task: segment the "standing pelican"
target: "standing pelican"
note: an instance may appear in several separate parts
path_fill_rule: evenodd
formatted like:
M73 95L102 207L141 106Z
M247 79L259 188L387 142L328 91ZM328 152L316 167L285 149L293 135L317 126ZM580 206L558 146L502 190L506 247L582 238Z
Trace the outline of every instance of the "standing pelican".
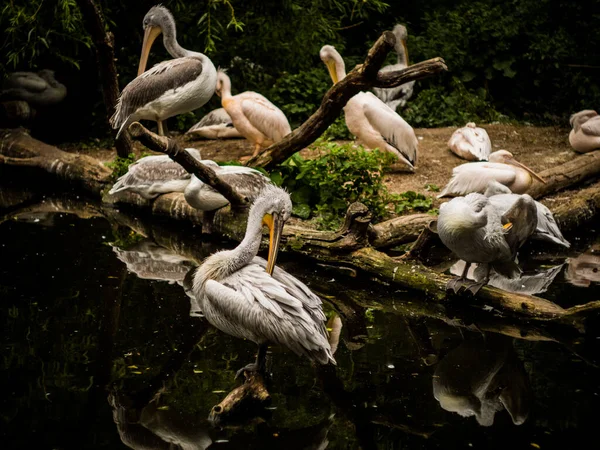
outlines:
M372 93L368 92L361 92L349 100L344 108L345 118L349 131L357 137L357 142L371 149L378 148L383 151L387 151L397 156L400 164L413 171L417 161L418 140L411 126L394 111ZM344 60L333 46L327 45L320 50L320 57L327 67L334 84L346 77Z
M270 179L257 170L249 167L241 166L220 166L213 161L207 160L201 162L211 167L219 178L228 183L236 192L245 197L251 202L255 200L265 186L271 183ZM185 199L189 205L196 209L204 211L210 211L224 207L230 202L212 187L203 182L193 175L189 183L184 190L184 195Z
M206 139L222 139L241 138L243 137L234 126L231 118L224 108L218 108L205 115L202 119L188 130L186 134Z
M482 162L466 163L458 166L453 169L452 177L448 184L443 189L438 198L460 196L475 192L484 193L490 181L496 181L508 187L513 193L522 194L528 191L532 184L534 178L543 183L546 183L542 178L522 163L516 161L511 153L505 150L499 150L490 154L489 158L489 162Z
M243 240L235 249L217 252L206 259L195 273L193 291L208 322L225 333L255 342L259 347L256 362L238 371L238 377L244 370L264 372L266 352L269 342L281 345L300 355L322 364L335 363L327 337L321 300L304 284L283 270L275 267L279 243L284 223L290 218L292 207L290 196L284 190L272 185L267 185L250 208L246 233ZM256 256L261 242L263 224L270 229L268 261Z
M570 122L572 129L569 135L569 142L575 151L581 153L586 153L595 150L600 149L600 117L596 111L592 110L584 110L572 115L570 119Z
M517 251L534 232L537 225L537 210L533 199L528 195L520 195L507 212L502 212L490 202L489 198L481 194L473 193L463 197L457 197L441 205L437 223L437 230L441 241L459 258L467 262L461 276L449 282L447 288L457 293L463 285L467 285L467 290L476 295L480 288L489 282L491 266L499 273L514 279L521 271L515 262ZM481 282L466 283L466 277L470 263L486 264L484 278Z
M215 91L217 76L216 69L211 60L204 54L187 50L179 45L176 38L176 26L173 16L167 8L159 5L151 8L146 15L143 22L145 32L138 72L138 76L124 88L118 101L115 112L110 121L113 128L118 130L117 138L131 122L144 119L157 121L159 134L165 135L162 122L170 117L198 109L210 100ZM161 62L144 73L152 43L163 32L163 42L168 52L174 59Z
M25 101L34 107L49 106L59 103L67 96L67 89L64 85L57 81L52 70L44 69L36 73L28 72L15 72L10 74L3 84L0 93L0 100L20 100Z
M291 128L287 119L283 112L262 95L251 91L247 91L234 96L231 92L231 80L221 69L218 74L216 94L221 97L222 106L229 115L235 127L241 135L245 137L255 145L253 156L257 156L261 148L265 148L283 139L287 134L291 133Z
M183 167L173 160L167 155L155 155L141 158L129 166L128 171L118 179L109 192L112 195L124 191L128 191L136 193L148 200L155 198L162 194L172 192L183 192L190 182L192 176ZM196 159L200 162L201 158L199 150L191 148L185 149Z
M491 141L485 129L478 127L472 122L468 122L466 126L458 129L454 132L448 142L448 146L453 153L464 159L472 161L487 161L491 152Z
M413 81L391 88L374 88L373 90L376 96L388 105L392 110L396 111L398 107L404 107L412 95L415 81ZM406 43L407 37L407 28L403 25L397 24L392 31L396 38L394 47L397 55L397 63L385 66L381 69L381 72L389 72L401 70L408 67L408 52Z

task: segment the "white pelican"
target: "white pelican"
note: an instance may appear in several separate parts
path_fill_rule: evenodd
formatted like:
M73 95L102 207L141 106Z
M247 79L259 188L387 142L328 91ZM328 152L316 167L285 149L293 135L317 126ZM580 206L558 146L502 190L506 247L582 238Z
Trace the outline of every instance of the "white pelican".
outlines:
M249 167L232 165L228 166L220 166L213 161L207 160L202 160L201 162L211 167L219 178L231 185L233 189L241 195L246 197L251 202L255 200L265 186L271 183L270 179L257 170ZM189 205L196 209L204 211L210 211L224 207L230 202L212 187L206 184L193 175L189 183L184 190L184 195L185 199Z
M569 135L569 141L575 152L584 153L600 149L600 117L596 111L592 110L584 110L572 115L570 119L570 122L572 129Z
M152 199L162 194L172 192L183 192L190 182L192 176L183 167L174 161L167 155L155 155L141 158L129 166L128 171L118 179L109 192L112 195L122 191L127 191L134 192L146 199ZM199 150L191 148L185 148L196 160L201 161L201 156Z
M67 88L55 79L53 70L44 69L36 73L28 72L18 72L10 73L7 78L3 83L0 93L0 100L20 100L25 101L31 105L36 107L53 105L62 101L67 96Z
M404 107L412 95L415 81L412 81L396 87L390 88L373 88L375 95L389 106L392 110L396 111L398 107ZM396 38L395 49L397 56L397 63L385 66L381 69L381 72L388 72L401 70L408 67L408 52L406 44L407 36L407 30L404 25L398 24L392 30Z
M345 120L349 131L357 137L357 142L371 149L378 148L383 151L387 151L397 156L401 165L405 165L412 172L417 161L418 140L411 126L394 111L372 93L368 92L361 92L349 100L344 108ZM325 45L320 52L320 57L327 67L334 84L346 77L344 60L333 46Z
M195 273L193 289L195 297L208 322L220 330L230 335L255 342L259 347L256 362L238 371L238 377L244 370L264 372L266 352L269 342L286 347L295 353L322 364L335 363L328 340L321 300L304 284L283 270L275 267L282 227L291 215L292 205L289 194L282 189L272 185L267 185L252 205L249 212L246 234L242 242L233 250L220 251L208 257ZM256 256L261 242L263 224L270 229L268 261Z
M130 82L123 90L117 104L115 112L110 121L113 128L118 130L117 138L131 122L145 119L157 121L159 134L164 135L162 122L170 117L197 109L209 101L215 91L217 76L216 69L211 60L204 54L187 50L179 45L176 38L176 26L173 16L167 8L159 5L151 8L146 15L143 22L145 32L137 78ZM161 62L144 73L149 52L154 40L163 32L163 42L168 52L174 59Z
M478 127L472 122L468 122L466 126L458 129L453 133L447 144L451 151L461 158L472 161L487 161L491 152L491 141L485 129Z
M517 251L536 230L537 222L537 210L533 199L528 195L520 195L507 212L502 212L490 202L489 198L481 194L472 193L464 197L457 197L441 205L437 222L437 231L441 241L459 258L467 262L462 275L448 282L447 288L457 293L463 285L475 296L480 288L488 283L492 266L496 272L511 278L518 276L520 270L515 261ZM471 263L485 264L485 275L482 281L470 283L466 282L467 271Z
M216 94L221 97L221 102L223 107L232 119L233 124L240 134L253 143L255 147L252 157L257 156L261 148L265 148L283 139L287 134L291 133L291 128L285 114L278 108L262 95L252 91L248 91L235 95L231 95L231 81L224 71L219 70L216 90Z
M490 154L489 158L489 162L480 162L466 163L453 168L452 177L448 183L437 198L460 196L475 192L484 193L490 181L496 181L508 187L513 193L522 194L528 191L532 184L534 178L543 183L546 183L542 178L522 163L516 161L511 153L505 150L499 150Z
M227 113L224 108L218 108L205 115L202 119L188 130L186 134L206 139L222 139L241 138L243 137L234 126L230 116Z

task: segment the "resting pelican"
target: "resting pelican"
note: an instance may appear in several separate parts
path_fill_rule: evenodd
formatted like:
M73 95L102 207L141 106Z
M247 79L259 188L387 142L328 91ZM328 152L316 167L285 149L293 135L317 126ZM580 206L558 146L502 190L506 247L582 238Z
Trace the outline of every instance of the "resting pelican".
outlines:
M397 156L401 165L405 165L412 172L417 161L418 140L411 126L394 111L372 93L368 92L361 92L349 100L344 108L346 124L350 132L357 137L357 142L371 149L379 148L380 150L387 151ZM325 45L320 52L320 57L327 67L334 84L346 77L344 60L333 46Z
M250 201L254 201L265 186L271 183L270 179L257 170L249 167L241 166L220 166L213 161L207 160L201 162L211 167L215 172L217 176L232 186L236 192L245 197ZM184 190L184 195L185 199L189 205L196 209L204 211L210 211L224 207L230 202L211 186L206 184L193 175L189 183Z
M472 161L487 161L491 152L491 141L485 129L478 127L472 122L468 122L466 126L458 129L454 132L448 142L448 146L453 153L464 159Z
M124 191L128 191L136 193L148 200L155 198L162 194L172 192L183 192L190 182L192 176L184 168L174 161L167 155L155 155L141 158L129 166L127 173L120 177L108 193L112 195ZM199 150L191 148L185 148L196 160L201 161L201 156Z
M404 107L412 95L415 81L412 81L396 87L390 88L373 88L375 95L385 103L393 110L396 111L398 107ZM392 31L396 38L394 47L397 55L397 63L385 66L381 69L381 72L389 72L401 70L408 67L408 52L406 44L407 36L407 28L403 25L397 24Z
M437 232L442 242L459 258L467 262L462 275L448 283L447 289L456 293L463 285L467 285L467 290L476 295L480 288L488 283L492 265L497 273L513 278L521 272L515 261L517 251L534 232L537 225L537 212L534 200L528 195L520 195L507 212L502 212L490 202L489 198L481 194L473 193L463 197L457 197L441 205L437 222ZM483 281L472 283L466 283L466 277L470 263L486 264Z
M283 270L275 267L279 242L284 224L291 216L292 204L289 194L282 189L272 185L267 185L250 208L246 233L242 242L233 250L220 251L208 257L195 273L193 289L195 297L208 322L227 334L255 342L259 347L256 362L238 371L237 377L246 370L264 372L266 352L269 342L281 345L300 355L322 364L335 363L328 340L321 300L304 284ZM263 224L270 229L268 261L256 256L261 242Z
M28 72L15 72L10 74L3 84L0 93L0 100L4 101L9 100L21 100L26 102L35 107L46 106L50 106L61 102L67 96L67 88L55 79L53 70L44 69L36 73Z
M206 139L222 139L241 138L243 137L234 126L230 116L227 113L224 108L219 108L212 111L205 116L196 124L189 129L186 134Z
M443 189L438 198L460 196L475 192L484 193L490 181L496 181L508 187L513 193L522 194L528 191L532 184L534 178L544 183L546 182L538 175L522 163L516 161L511 153L505 150L499 150L490 154L489 158L489 162L483 162L465 163L454 168L451 180Z
M283 139L287 134L291 133L291 128L287 119L283 112L262 95L252 91L248 91L235 95L231 95L231 81L224 71L219 70L216 90L216 94L221 97L222 106L231 118L233 124L240 134L252 142L255 146L253 156L257 156L261 148L265 148Z
M131 122L145 119L157 121L159 134L165 135L162 122L170 117L198 109L211 99L215 91L217 76L216 69L211 60L204 54L187 50L179 45L176 38L176 26L173 16L167 8L159 5L151 8L146 15L143 22L145 32L138 72L138 76L124 88L118 101L115 112L110 121L113 128L118 130L117 138ZM163 42L168 52L174 59L161 62L145 72L149 52L154 40L163 32Z
M592 110L584 110L572 115L570 119L570 122L572 129L569 135L569 142L575 151L581 153L585 153L600 149L600 117L596 111Z

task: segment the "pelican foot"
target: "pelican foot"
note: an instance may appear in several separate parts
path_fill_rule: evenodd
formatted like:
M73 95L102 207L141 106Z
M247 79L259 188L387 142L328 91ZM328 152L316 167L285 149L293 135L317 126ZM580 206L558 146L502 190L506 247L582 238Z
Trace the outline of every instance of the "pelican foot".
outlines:
M236 372L235 378L236 380L244 377L244 373L247 372L257 372L261 374L262 375L264 375L263 371L259 365L255 362L256 363L251 363L243 367Z
M456 294L458 294L459 290L464 286L467 281L467 279L463 277L457 277L447 282L446 289L448 291L452 291Z
M487 285L488 281L489 280L485 279L484 280L470 284L466 287L466 292L470 292L473 296L476 296L479 291L483 286Z

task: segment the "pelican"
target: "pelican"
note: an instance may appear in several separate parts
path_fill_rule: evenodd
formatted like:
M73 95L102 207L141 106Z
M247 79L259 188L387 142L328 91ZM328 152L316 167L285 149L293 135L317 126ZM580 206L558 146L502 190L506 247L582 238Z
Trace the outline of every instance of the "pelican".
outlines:
M265 186L271 183L270 179L257 170L249 167L232 165L228 166L220 166L213 161L207 160L200 161L211 167L215 172L217 176L232 186L233 189L241 195L246 197L250 201L254 201ZM204 211L210 211L224 207L230 202L212 187L206 184L193 175L189 183L184 190L184 197L188 204L196 209Z
M551 211L544 205L538 201L534 201L537 213L537 227L531 239L536 239L557 244L567 248L571 245L563 236L557 224ZM484 195L489 198L491 204L498 208L501 213L508 211L513 204L517 201L520 196L511 192L507 187L495 181L490 181Z
M483 162L465 163L454 168L451 179L437 198L461 196L471 193L484 193L490 181L496 181L508 187L513 193L522 194L528 191L532 184L534 178L542 183L546 183L540 176L523 164L515 160L512 154L505 150L499 150L490 154L489 158L489 162Z
M406 166L408 170L413 171L417 161L418 140L411 126L394 111L372 93L368 92L361 92L349 100L344 108L345 118L348 129L357 137L357 142L371 149L378 148L383 151L387 151L397 156L400 165ZM320 52L320 57L327 67L334 84L346 77L344 60L333 46L325 45Z
M148 200L155 198L162 194L172 192L183 192L190 182L192 176L184 168L174 161L167 155L155 155L141 158L129 166L127 173L120 177L108 193L112 195L124 191L128 191L136 193ZM185 148L197 161L201 161L201 156L199 150L191 148Z
M113 128L118 130L117 137L134 121L145 119L157 121L159 134L164 136L163 121L173 116L198 109L211 99L214 93L217 79L216 69L211 60L204 54L183 49L177 42L175 21L170 11L159 4L151 8L144 18L143 25L145 31L137 77L124 88L118 100L115 112L110 121ZM144 73L152 43L163 32L163 43L169 53L174 59L161 62Z
M222 106L229 115L237 131L254 144L254 151L252 157L257 156L261 148L265 148L281 140L292 131L285 114L278 108L262 95L252 91L248 91L235 95L231 95L231 81L225 72L220 70L218 74L216 93L221 99Z
M468 122L466 126L458 129L454 132L448 142L448 146L453 153L464 159L472 161L487 161L491 152L491 141L485 129L478 127L472 122Z
M586 153L595 150L600 149L600 117L596 111L592 110L584 110L574 114L570 118L570 122L572 129L569 135L569 142L575 151L581 153Z
M237 377L245 371L258 371L264 373L266 353L269 342L284 346L298 355L323 364L335 363L328 339L321 300L304 284L283 270L275 267L279 242L284 224L291 216L292 204L289 194L282 189L273 185L267 185L250 208L245 238L235 249L218 252L208 257L195 273L193 288L194 295L207 321L220 330L232 336L253 341L259 345L256 362L238 370ZM270 231L268 261L256 256L261 242L263 224L267 226Z
M241 138L243 137L234 126L230 116L227 113L224 108L219 108L212 111L205 116L196 124L189 129L186 134L206 139L222 139Z
M567 260L568 264L567 270L565 272L565 279L573 285L581 287L589 287L593 283L600 283L600 244L596 243L586 250L586 251L575 258L570 258Z
M36 73L30 72L15 72L10 74L3 84L0 93L0 100L21 100L26 102L35 107L46 106L50 106L61 102L67 96L67 88L55 79L53 70L44 69Z
M404 107L412 95L415 81L412 81L396 87L390 88L373 88L375 95L385 103L393 110L396 111L398 107ZM389 72L401 70L408 67L408 52L406 44L407 36L407 28L403 25L397 24L392 31L396 38L395 45L395 49L397 56L397 63L385 66L381 69L381 72Z
M474 295L489 281L492 265L496 272L513 279L521 272L515 261L518 250L535 231L537 224L537 212L534 200L527 194L521 195L512 205L508 211L503 212L490 202L489 198L481 194L471 193L464 197L457 197L441 205L437 222L437 232L442 242L459 258L467 262L462 275L448 282L447 289L456 292L463 286ZM466 276L471 263L485 264L485 275L480 282L466 283Z

